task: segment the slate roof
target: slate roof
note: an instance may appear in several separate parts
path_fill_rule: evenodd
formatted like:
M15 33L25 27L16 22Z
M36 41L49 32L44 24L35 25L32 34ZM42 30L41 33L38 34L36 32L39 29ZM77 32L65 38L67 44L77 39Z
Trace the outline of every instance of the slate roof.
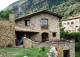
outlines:
M76 19L80 19L80 15L75 17L70 17L66 19L61 20L64 21Z
M51 12L52 11L45 10L41 10L43 11L36 12L23 17L19 18L18 18L14 21L17 21L21 19L28 18L26 17L31 17L37 15L37 14L46 13L56 16L61 19L63 16L59 14Z

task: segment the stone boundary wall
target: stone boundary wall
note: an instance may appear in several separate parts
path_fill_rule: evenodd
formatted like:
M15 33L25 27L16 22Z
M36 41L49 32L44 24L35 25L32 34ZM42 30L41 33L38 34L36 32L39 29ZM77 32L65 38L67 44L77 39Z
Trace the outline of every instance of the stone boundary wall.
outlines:
M2 20L0 17L0 47L7 47L5 46L10 45L14 46L15 42L15 27L14 23L15 25L14 20L14 14L10 14L10 17L9 18L11 19L7 20Z
M25 38L24 41L24 47L26 48L30 48L34 47L37 48L42 47L46 47L55 46L57 49L59 57L63 57L63 51L65 50L69 50L70 55L69 53L70 57L75 57L75 42L49 42L43 43L35 42L27 38Z

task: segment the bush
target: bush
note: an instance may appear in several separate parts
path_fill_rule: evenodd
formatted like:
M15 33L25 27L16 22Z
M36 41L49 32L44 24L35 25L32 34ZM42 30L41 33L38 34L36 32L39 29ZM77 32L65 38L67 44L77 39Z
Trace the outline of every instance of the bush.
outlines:
M12 44L8 44L7 47L12 47Z
M45 47L42 47L42 51L45 51Z
M80 52L80 42L76 42L75 45L75 51Z
M39 52L43 51L42 50L41 46L39 49Z
M45 47L40 47L39 50L40 51L38 52L45 51Z
M73 32L69 33L68 31L60 31L60 38L69 39L67 40L75 39L76 42L80 41L80 32Z
M79 35L78 40L80 43L80 37Z

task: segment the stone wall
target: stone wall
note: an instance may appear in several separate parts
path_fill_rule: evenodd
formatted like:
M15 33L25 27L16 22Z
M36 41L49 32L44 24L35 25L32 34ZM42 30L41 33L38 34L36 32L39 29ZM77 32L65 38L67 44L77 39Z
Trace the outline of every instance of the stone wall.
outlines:
M55 46L57 49L58 53L58 57L63 57L64 54L63 53L64 50L69 50L69 56L71 57L75 57L75 42L47 42L43 43L35 42L27 38L25 38L24 41L24 46L25 48L29 48L36 47L37 48L42 47L46 47Z
M35 38L34 36L33 38L38 41L41 41L42 39L41 35L43 32L47 32L49 35L49 41L55 40L56 39L60 39L60 35L59 24L59 18L55 16L45 13L41 13L43 14L39 14L31 17L26 18L16 21L16 25L22 27L33 30L38 31L39 31L39 34L36 34ZM40 22L42 18L48 19L48 29L41 29ZM30 26L25 26L25 20L30 20ZM53 32L57 32L56 33L57 36L55 37L54 38L52 34Z
M4 20L0 19L0 47L6 47L7 45L12 44L13 47L15 44L15 27L14 23L15 25L14 18L14 14L10 14L9 20Z

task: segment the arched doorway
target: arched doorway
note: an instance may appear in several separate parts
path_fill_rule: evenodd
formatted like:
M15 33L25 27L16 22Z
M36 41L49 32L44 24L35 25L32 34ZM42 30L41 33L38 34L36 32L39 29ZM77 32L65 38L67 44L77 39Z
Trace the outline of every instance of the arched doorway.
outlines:
M43 34L42 32L42 42L49 41L48 33L44 32Z
M16 46L23 45L23 43L24 33L22 32L17 32L16 30L15 34L16 32L16 36L15 43L16 41Z
M64 50L63 53L63 57L70 57L70 51L68 50Z

